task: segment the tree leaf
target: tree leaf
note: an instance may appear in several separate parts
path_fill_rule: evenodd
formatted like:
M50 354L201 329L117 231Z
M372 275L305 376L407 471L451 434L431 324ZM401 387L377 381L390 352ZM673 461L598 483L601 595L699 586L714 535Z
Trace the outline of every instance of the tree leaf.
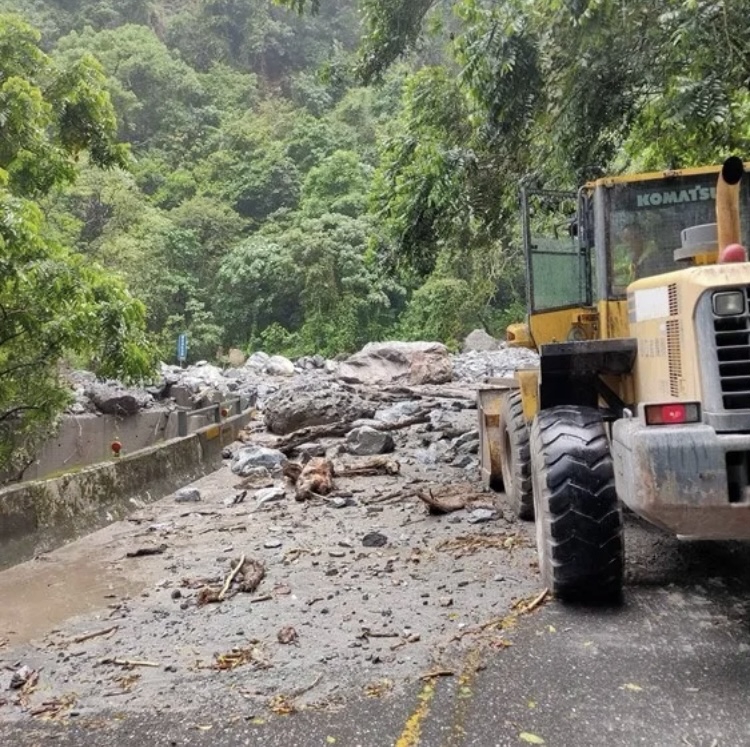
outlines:
M535 734L527 732L522 732L519 736L520 740L527 743L531 744L542 745L546 744L545 740L541 737Z

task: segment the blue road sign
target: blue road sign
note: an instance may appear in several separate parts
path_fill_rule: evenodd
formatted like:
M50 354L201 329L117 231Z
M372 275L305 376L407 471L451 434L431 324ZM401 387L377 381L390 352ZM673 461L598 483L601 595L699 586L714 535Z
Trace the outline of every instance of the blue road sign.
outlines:
M177 347L177 356L179 361L182 362L186 361L187 356L188 344L187 333L183 333L178 336Z

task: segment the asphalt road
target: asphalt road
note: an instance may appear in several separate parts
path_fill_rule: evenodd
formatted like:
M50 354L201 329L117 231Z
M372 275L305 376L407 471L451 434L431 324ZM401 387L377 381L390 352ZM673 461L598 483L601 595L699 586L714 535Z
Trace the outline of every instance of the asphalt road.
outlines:
M629 587L624 605L618 609L573 607L552 603L521 619L511 637L512 646L501 651L478 653L460 676L443 677L383 699L356 699L339 710L305 712L284 717L259 718L253 713L217 711L204 707L171 713L120 716L114 711L82 723L0 726L1 745L152 745L308 747L329 745L371 747L427 745L431 747L484 747L532 744L572 747L650 745L684 747L737 747L750 744L748 696L750 689L750 636L746 581L729 565L723 574L707 576L700 584ZM733 559L744 563L744 550Z

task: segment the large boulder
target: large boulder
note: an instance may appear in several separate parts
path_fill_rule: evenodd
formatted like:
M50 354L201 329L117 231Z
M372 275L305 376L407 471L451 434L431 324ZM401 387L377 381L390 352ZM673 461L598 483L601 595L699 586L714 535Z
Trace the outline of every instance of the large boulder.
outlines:
M376 385L400 383L409 384L441 384L451 380L453 373L452 360L445 345L435 342L383 342L368 344L360 351L339 364L337 376L344 381L369 385Z
M371 427L363 426L350 431L347 436L346 443L348 451L352 454L360 456L369 456L383 454L392 452L395 447L393 439L389 433L377 430Z
M256 445L252 445L240 449L233 454L231 465L231 471L240 476L248 476L254 470L258 468L264 468L271 472L275 471L282 467L287 461L285 456L282 452L272 449Z
M275 355L270 358L267 363L264 370L267 375L274 376L293 376L296 372L295 367L291 360L283 356Z
M350 421L373 416L373 407L338 382L331 381L319 375L307 374L282 387L264 402L265 422L268 429L275 434L283 435L305 427L335 423L339 421Z
M95 382L87 387L85 393L99 411L106 414L121 416L135 415L142 409L149 406L153 403L153 397L144 391L126 388L116 382Z
M477 351L492 351L500 349L501 344L500 341L490 335L484 329L475 329L465 338L462 347L462 352Z
M246 356L242 350L235 348L230 348L227 355L227 362L230 367L234 368L238 368L241 366L243 366L246 361Z

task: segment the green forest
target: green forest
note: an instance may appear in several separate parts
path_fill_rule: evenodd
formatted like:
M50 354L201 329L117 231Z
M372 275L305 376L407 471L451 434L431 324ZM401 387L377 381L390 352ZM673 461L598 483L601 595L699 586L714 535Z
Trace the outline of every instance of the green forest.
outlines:
M750 154L750 1L680 0L540 0L536 2L460 0L0 0L0 428L44 422L60 409L67 393L58 384L59 360L123 378L146 379L158 359L174 361L177 334L188 332L191 359L216 359L230 347L291 355L349 353L372 339L438 339L455 347L465 333L479 326L498 336L524 313L523 265L519 245L517 190L521 178L555 188L571 188L601 174L718 162L729 153Z

